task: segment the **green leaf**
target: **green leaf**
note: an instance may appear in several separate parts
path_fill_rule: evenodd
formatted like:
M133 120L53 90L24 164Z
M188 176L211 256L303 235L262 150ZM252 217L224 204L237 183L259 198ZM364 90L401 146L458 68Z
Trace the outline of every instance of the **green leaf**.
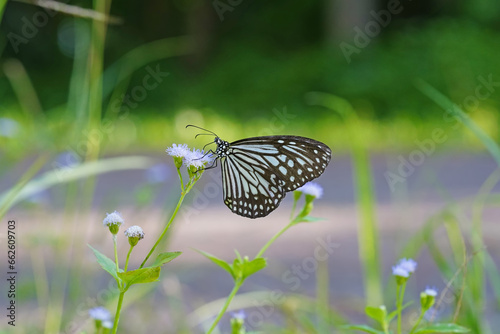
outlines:
M115 279L120 280L120 279L117 274L115 262L110 259L106 256L95 249L92 246L88 245L89 248L93 251L95 256L96 256L98 262L102 268L115 278Z
M242 270L242 274L243 278L246 278L259 271L265 268L267 265L266 259L264 258L259 257L249 262L243 262Z
M162 265L171 261L183 253L181 252L178 251L174 252L167 252L158 254L158 255L153 263L150 267L162 266Z
M294 224L304 222L315 222L325 220L324 218L318 218L310 216L305 216L303 217L299 216L295 218L293 222Z
M384 327L385 321L386 323L387 312L386 307L382 305L382 306L377 307L373 307L367 306L365 310L366 315L377 321L379 323Z
M209 259L216 264L221 267L225 270L230 273L233 278L236 279L233 269L230 264L229 264L223 260L216 257L215 256L200 250L196 250L196 251Z
M260 257L250 261L248 257L246 256L242 259L238 253L238 257L233 262L232 266L234 277L241 279L245 279L261 269L265 268L267 264L265 258Z
M367 333L376 334L384 334L384 332L383 331L377 330L369 326L365 325L343 325L345 326L341 326L341 328L351 330L355 330L362 331Z
M128 287L134 284L144 283L148 283L153 282L158 280L160 273L161 267L157 266L158 267L153 267L143 268L135 270L122 273L118 273L118 275Z
M434 333L466 333L470 331L470 330L464 327L451 323L444 323L442 324L433 324L419 329L414 332L415 334Z

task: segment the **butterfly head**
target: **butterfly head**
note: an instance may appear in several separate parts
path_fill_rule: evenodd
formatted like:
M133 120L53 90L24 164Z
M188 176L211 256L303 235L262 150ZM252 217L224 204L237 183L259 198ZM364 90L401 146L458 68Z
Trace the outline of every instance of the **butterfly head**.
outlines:
M226 141L225 141L218 137L217 136L214 140L217 146L215 153L217 156L218 157L226 157L228 153L229 145L230 144Z

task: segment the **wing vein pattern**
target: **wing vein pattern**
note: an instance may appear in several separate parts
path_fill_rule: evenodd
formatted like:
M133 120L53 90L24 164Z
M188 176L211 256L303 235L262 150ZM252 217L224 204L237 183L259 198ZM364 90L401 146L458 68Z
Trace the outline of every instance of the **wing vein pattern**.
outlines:
M331 159L331 150L327 145L312 139L295 136L266 136L245 139L230 143L224 152L217 157L221 159L224 203L236 214L251 218L264 217L277 208L285 196L287 192L295 190L310 181L320 176L324 171Z

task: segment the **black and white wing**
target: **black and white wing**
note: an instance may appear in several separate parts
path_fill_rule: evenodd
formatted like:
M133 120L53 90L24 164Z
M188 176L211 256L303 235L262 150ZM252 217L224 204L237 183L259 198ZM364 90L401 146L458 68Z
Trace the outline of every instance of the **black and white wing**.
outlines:
M229 144L226 157L222 158L222 176L224 203L236 214L252 218L264 217L277 208L287 192L295 190L323 173L331 158L331 150L323 143L307 138L295 136L268 136L244 139Z

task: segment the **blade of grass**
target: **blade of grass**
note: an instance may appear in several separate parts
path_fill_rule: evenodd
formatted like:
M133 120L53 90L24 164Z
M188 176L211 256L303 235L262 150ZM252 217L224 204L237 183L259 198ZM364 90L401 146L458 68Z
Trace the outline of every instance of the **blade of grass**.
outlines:
M493 157L500 169L500 149L493 139L486 134L470 117L455 104L429 84L422 80L417 80L415 84L424 94L445 110L452 110L453 112L464 125L480 140Z
M497 169L490 175L480 188L474 200L472 207L472 229L471 242L475 250L484 249L484 251L479 253L474 261L473 261L470 275L469 288L471 291L475 307L479 308L484 305L485 283L484 271L486 266L485 257L487 253L483 240L483 227L482 225L483 213L486 201L496 185L500 180L500 169Z
M354 181L356 185L356 193L359 213L361 218L358 227L358 243L360 257L364 273L364 282L367 305L378 305L382 304L382 289L380 267L380 259L378 241L379 240L375 215L375 199L373 187L373 181L371 173L371 165L364 141L361 137L358 128L358 116L352 106L345 100L333 95L322 93L313 92L307 94L306 98L310 104L321 105L336 112L341 115L350 134L352 141L352 146L353 162L355 171L354 176Z
M12 189L0 196L0 219L4 217L8 210L16 203L17 203L17 199L36 174L43 166L48 159L48 155L42 155L36 160L24 174Z
M468 115L455 104L429 84L422 80L418 80L415 84L420 90L443 109L452 111L459 121L475 135L480 140L496 162L500 169L500 148L493 139L486 134ZM476 305L472 307L472 312L483 308L484 302L484 273L483 269L484 259L482 252L473 268L474 277L470 283L475 287L475 293L471 297ZM475 220L473 222L474 229L472 242L473 241L473 246L483 248L482 235L482 224L480 214L483 205L479 205L475 210L479 210L476 214ZM474 331L483 332L487 330L483 320L480 314L474 313L475 327L471 329Z
M31 116L39 117L44 114L35 89L22 63L16 59L9 59L3 63L3 69L6 76L10 82L23 111L26 116L33 117Z
M124 23L122 19L118 17L109 16L97 11L89 9L63 3L59 1L45 0L12 0L15 1L30 4L69 15L82 18L105 22L111 24L119 24Z
M88 59L88 47L78 52L75 50L72 73L70 78L67 108L67 117L75 122L75 128L73 142L81 139L77 136L85 129L88 108L89 84L89 74L86 66ZM74 40L83 40L87 39L88 29L86 21L78 20L74 20Z
M3 15L4 9L5 11L5 6L7 2L7 0L0 0L0 24L2 21Z
M329 292L330 294L329 282L328 261L320 261L318 264L318 268L316 272L316 308L317 326L318 328L317 333L325 334L330 333L329 326L330 322L329 315Z
M107 67L103 75L104 89L103 95L106 99L121 82L130 78L133 73L139 69L154 61L187 54L194 50L194 46L191 37L176 37L157 40L140 46L130 51L114 63Z
M150 167L155 163L154 159L138 156L132 156L128 157L111 158L93 162L85 163L74 167L64 171L54 170L49 171L37 178L30 181L30 178L41 168L40 164L45 160L37 161L37 165L28 171L27 175L22 178L24 186L20 190L16 187L1 194L0 195L0 215L6 211L10 207L22 200L39 192L49 188L55 185L64 183L108 172L132 169L146 169Z

